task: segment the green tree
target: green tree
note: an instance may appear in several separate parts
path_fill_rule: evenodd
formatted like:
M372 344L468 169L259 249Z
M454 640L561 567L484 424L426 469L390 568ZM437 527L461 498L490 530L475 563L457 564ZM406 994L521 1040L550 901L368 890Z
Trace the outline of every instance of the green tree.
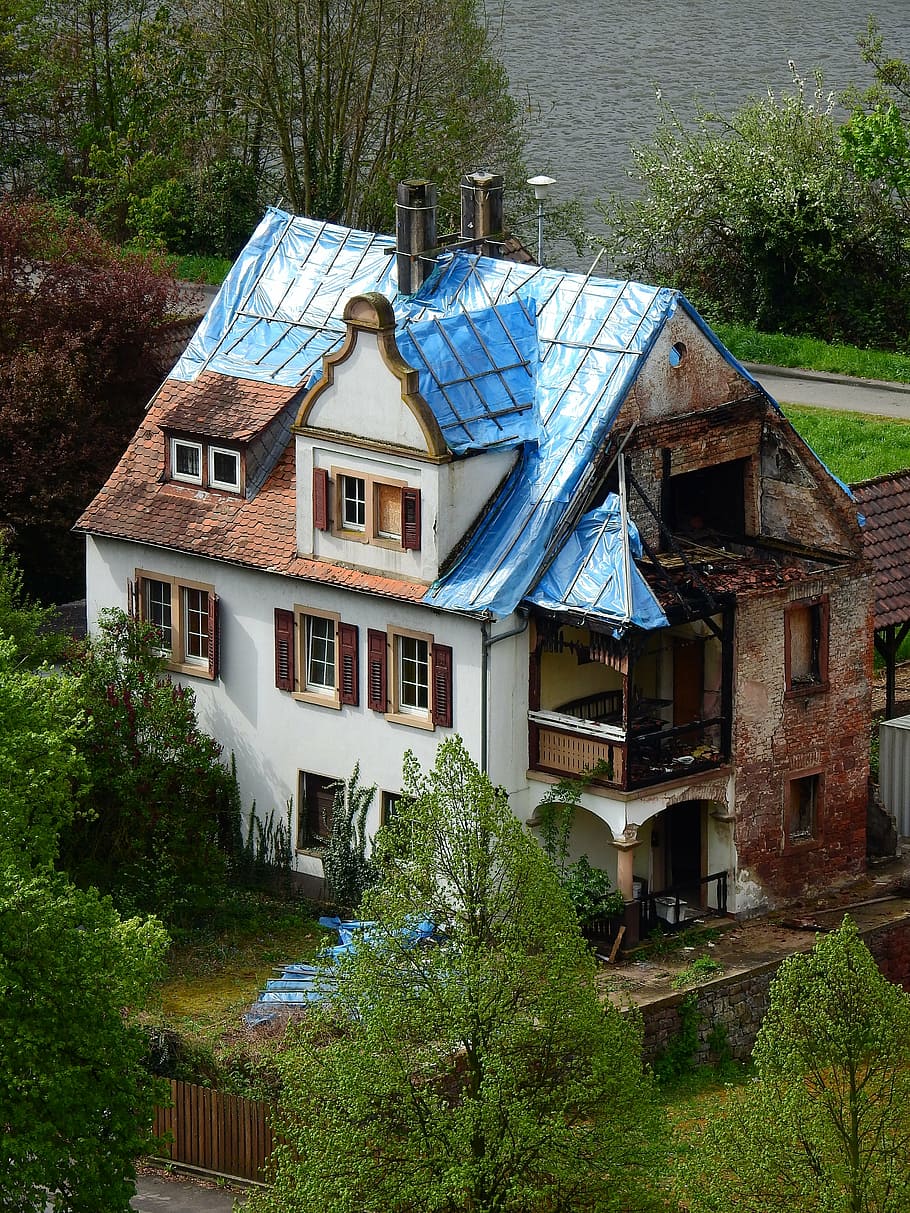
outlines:
M413 174L439 182L444 209L457 214L457 186L464 169L492 163L521 181L520 150L522 141L517 108L509 93L507 75L495 55L495 35L476 0L403 0L391 7L386 0L314 0L227 0L223 30L226 70L241 74L232 91L244 96L246 109L258 118L264 157L279 166L275 190L298 213L377 230L392 230L395 185Z
M141 1064L148 1042L128 1012L142 1005L159 971L167 941L163 928L154 919L121 921L113 907L93 890L78 891L59 873L28 875L10 866L0 866L0 1158L0 1209L5 1213L44 1213L48 1200L58 1213L127 1213L134 1190L135 1158L148 1149L156 1085Z
M154 1089L141 1064L145 1041L131 1013L143 1002L158 971L167 941L156 920L124 922L95 890L79 891L55 868L62 836L69 836L88 780L83 754L86 728L78 679L35 663L42 654L44 612L24 601L16 562L0 551L0 1159L0 1209L5 1213L43 1213L48 1199L62 1213L125 1212L133 1190L134 1158L148 1147Z
M598 1001L592 960L547 858L510 811L505 794L479 772L458 738L444 742L428 775L406 756L403 800L377 842L378 881L365 895L361 913L375 923L342 966L338 998L303 1021L282 1063L283 1099L277 1122L283 1144L276 1150L274 1186L252 1200L251 1211L266 1213L311 1205L329 1213L392 1213L635 1210L653 1208L663 1138L650 1080L642 1070L640 1021ZM407 946L417 923L429 920L442 935L440 946Z
M77 816L64 841L63 861L82 883L96 883L112 892L120 908L153 910L167 920L192 909L223 889L239 830L233 773L222 764L219 744L198 728L192 690L173 683L163 670L155 627L129 618L122 612L106 611L89 643L81 669L81 700L88 723L84 753L91 785L90 811Z
M820 75L809 89L795 71L793 92L751 100L730 117L701 110L688 128L663 104L653 141L634 150L631 177L641 185L639 197L613 198L601 207L609 232L606 244L615 268L627 275L677 286L712 320L880 347L903 345L910 325L910 269L902 209L843 154L831 97L824 92Z
M733 1208L751 1213L783 1213L798 1208L810 1213L903 1213L910 1205L910 1175L906 1163L910 1138L910 995L885 980L848 916L839 929L818 938L811 953L792 956L782 964L771 986L769 1007L754 1049L756 1078L715 1112L684 1175L684 1194L692 1213L716 1213Z

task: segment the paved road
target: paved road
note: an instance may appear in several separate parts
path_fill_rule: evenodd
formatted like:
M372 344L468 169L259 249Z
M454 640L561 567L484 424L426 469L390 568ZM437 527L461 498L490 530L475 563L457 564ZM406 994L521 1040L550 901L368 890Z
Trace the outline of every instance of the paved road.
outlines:
M235 1207L242 1208L244 1195L224 1190L202 1187L185 1179L150 1175L139 1177L137 1181L137 1193L130 1203L134 1213L232 1213Z
M905 420L910 420L910 385L871 380L860 380L841 375L827 374L752 364L745 364L749 371L776 400L782 403L802 404Z

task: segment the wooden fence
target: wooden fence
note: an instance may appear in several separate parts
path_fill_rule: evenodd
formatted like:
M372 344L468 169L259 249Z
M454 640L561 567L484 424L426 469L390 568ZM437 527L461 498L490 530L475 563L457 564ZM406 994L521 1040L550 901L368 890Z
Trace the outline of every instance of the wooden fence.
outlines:
M227 1176L256 1181L265 1180L265 1163L273 1147L273 1134L267 1118L268 1105L177 1080L171 1080L171 1107L156 1107L154 1133L168 1142L164 1155L174 1162Z

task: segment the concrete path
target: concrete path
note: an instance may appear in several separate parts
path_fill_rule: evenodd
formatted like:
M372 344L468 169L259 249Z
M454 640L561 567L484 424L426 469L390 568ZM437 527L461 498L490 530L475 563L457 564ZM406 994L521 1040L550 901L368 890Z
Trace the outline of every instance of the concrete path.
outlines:
M910 384L898 384L874 380L863 380L840 375L746 363L746 368L779 403L800 404L910 421Z
M240 1209L244 1203L244 1193L204 1186L176 1176L142 1175L137 1180L136 1196L130 1201L134 1213L231 1213L235 1208Z

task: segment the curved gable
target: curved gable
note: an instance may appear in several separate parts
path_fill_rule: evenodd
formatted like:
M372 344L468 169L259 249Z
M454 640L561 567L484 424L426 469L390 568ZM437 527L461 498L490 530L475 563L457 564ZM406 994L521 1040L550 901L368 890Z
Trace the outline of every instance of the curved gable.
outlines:
M395 317L389 301L377 292L351 297L342 315L348 329L341 347L323 357L323 374L304 398L295 425L296 432L313 437L334 437L369 448L401 450L437 462L452 456L433 412L418 390L418 372L406 362L399 351L395 334Z

